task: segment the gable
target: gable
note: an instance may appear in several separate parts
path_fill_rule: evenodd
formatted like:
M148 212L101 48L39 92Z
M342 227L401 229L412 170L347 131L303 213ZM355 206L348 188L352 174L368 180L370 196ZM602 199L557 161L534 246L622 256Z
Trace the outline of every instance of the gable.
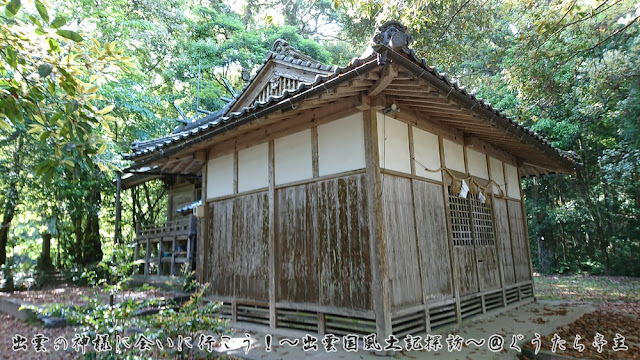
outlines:
M325 76L330 73L327 67L316 63L306 62L289 57L282 57L282 59L273 58L268 60L266 64L262 66L249 84L238 98L229 111L234 112L246 107L251 107L259 103L267 102L271 98L278 97L284 94L286 90L292 91L298 88L301 83L310 83L314 81L317 75Z

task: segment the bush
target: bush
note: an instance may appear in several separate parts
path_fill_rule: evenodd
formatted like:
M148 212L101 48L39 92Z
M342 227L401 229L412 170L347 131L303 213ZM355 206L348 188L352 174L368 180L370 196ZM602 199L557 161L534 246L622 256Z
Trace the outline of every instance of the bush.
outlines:
M226 331L228 322L215 316L221 304L206 301L203 296L208 285L202 285L192 280L188 287L195 290L184 304L166 303L151 301L130 300L113 304L104 304L92 298L86 306L64 307L54 305L44 308L30 308L45 316L62 317L72 325L80 326L81 332L93 340L99 335L108 334L111 342L118 336L129 336L133 341L143 335L155 344L157 340L166 345L169 338L175 342L179 336L192 338L194 343L200 334L213 332L219 334ZM95 269L105 272L107 276L99 276L97 271L84 270L80 277L89 283L99 286L110 295L116 295L134 274L137 262L132 261L130 250L121 245L114 250L114 257L112 261L99 263ZM155 346L145 353L145 357L162 358L191 358L194 350L187 347L181 348L165 346L163 350ZM114 351L86 354L92 358L135 359L140 357L140 350L133 347L129 350L122 348L124 352L116 353ZM149 313L149 308L155 308L159 312Z

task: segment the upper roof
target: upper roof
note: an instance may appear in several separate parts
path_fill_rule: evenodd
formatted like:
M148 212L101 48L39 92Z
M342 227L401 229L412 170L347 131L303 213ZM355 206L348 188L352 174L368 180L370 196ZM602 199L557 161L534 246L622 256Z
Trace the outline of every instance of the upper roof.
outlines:
M555 148L543 137L497 110L427 64L426 60L417 58L414 51L408 47L412 39L402 24L392 21L380 26L375 36L370 55L355 59L347 66L332 68L300 57L298 51L292 56L271 51L258 71L236 99L221 111L204 117L189 125L183 130L162 138L134 143L131 154L125 155L126 159L135 161L127 171L140 171L151 170L162 173L168 168L173 172L189 173L198 172L204 160L198 161L196 156L187 156L207 147L218 139L241 135L250 129L256 120L269 118L273 122L296 117L304 112L326 105L340 99L351 99L355 101L365 96L384 97L387 103L395 103L405 112L413 113L435 125L455 129L471 139L477 139L518 158L521 175L528 176L543 173L572 173L579 165L576 155ZM299 70L313 72L315 76L314 81L299 81L294 89L285 89L278 95L253 99L258 92L258 84L264 85L278 65L296 65Z

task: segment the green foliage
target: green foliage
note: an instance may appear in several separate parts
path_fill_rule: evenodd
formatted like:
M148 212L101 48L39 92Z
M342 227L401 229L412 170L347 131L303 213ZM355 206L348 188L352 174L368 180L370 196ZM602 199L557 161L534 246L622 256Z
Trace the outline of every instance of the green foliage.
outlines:
M160 340L165 344L168 337L175 341L180 336L196 339L201 332L220 334L227 330L228 321L218 318L217 313L221 304L204 300L204 294L207 286L193 282L188 286L195 290L187 301L182 304L135 300L131 299L113 304L104 304L95 299L88 299L88 305L65 307L55 304L43 308L28 307L42 315L64 318L70 324L79 327L81 332L94 339L97 334L109 334L111 339L117 336L138 336L143 335L152 341ZM112 260L100 262L95 270L85 269L81 275L88 284L99 287L113 298L117 299L117 295L130 280L140 262L132 260L132 249L121 244L114 248ZM158 349L154 347L153 351L159 352L148 355L157 358L164 358L178 356L193 356L193 350L186 347L180 352L175 348ZM113 352L90 354L102 358L135 359L139 354L138 349L125 350L117 354ZM144 315L143 311L152 308L159 308L159 312Z
M103 146L110 131L111 125L115 119L108 114L113 107L98 104L104 99L98 93L101 85L108 81L116 81L114 74L133 67L130 58L122 56L122 52L109 43L103 45L94 40L85 43L83 36L74 31L60 28L66 21L58 16L51 25L48 11L43 3L37 2L36 7L41 19L20 13L20 1L10 1L5 8L11 19L1 18L0 27L5 35L0 40L0 62L0 128L4 131L23 124L27 125L30 133L38 136L40 142L47 142L50 148L49 159L43 160L34 169L46 181L51 181L58 167L74 174L83 169L92 167L97 154L104 152ZM49 44L45 48L39 44Z

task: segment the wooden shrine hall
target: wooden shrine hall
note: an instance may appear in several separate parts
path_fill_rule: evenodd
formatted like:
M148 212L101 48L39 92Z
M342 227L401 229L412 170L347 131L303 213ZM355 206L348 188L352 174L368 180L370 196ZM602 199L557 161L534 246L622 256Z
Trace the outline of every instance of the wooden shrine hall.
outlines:
M402 24L390 21L377 28L370 51L343 67L328 67L300 53L283 40L278 42L241 93L226 108L185 125L166 137L138 144L127 157L132 162L126 172L139 177L174 173L200 177L201 181L173 189L170 212L191 204L199 226L195 248L197 279L211 284L207 297L223 302L221 314L238 323L248 322L321 333L377 333L379 339L447 328L481 314L532 301L534 294L527 226L520 178L555 173L572 173L579 166L573 154L554 148L548 141L460 87L421 59L410 48L412 39ZM165 262L164 250L181 260L185 230L168 226L160 241L158 229L140 229L138 242L146 245L146 260ZM149 244L157 241L160 247L149 255Z

